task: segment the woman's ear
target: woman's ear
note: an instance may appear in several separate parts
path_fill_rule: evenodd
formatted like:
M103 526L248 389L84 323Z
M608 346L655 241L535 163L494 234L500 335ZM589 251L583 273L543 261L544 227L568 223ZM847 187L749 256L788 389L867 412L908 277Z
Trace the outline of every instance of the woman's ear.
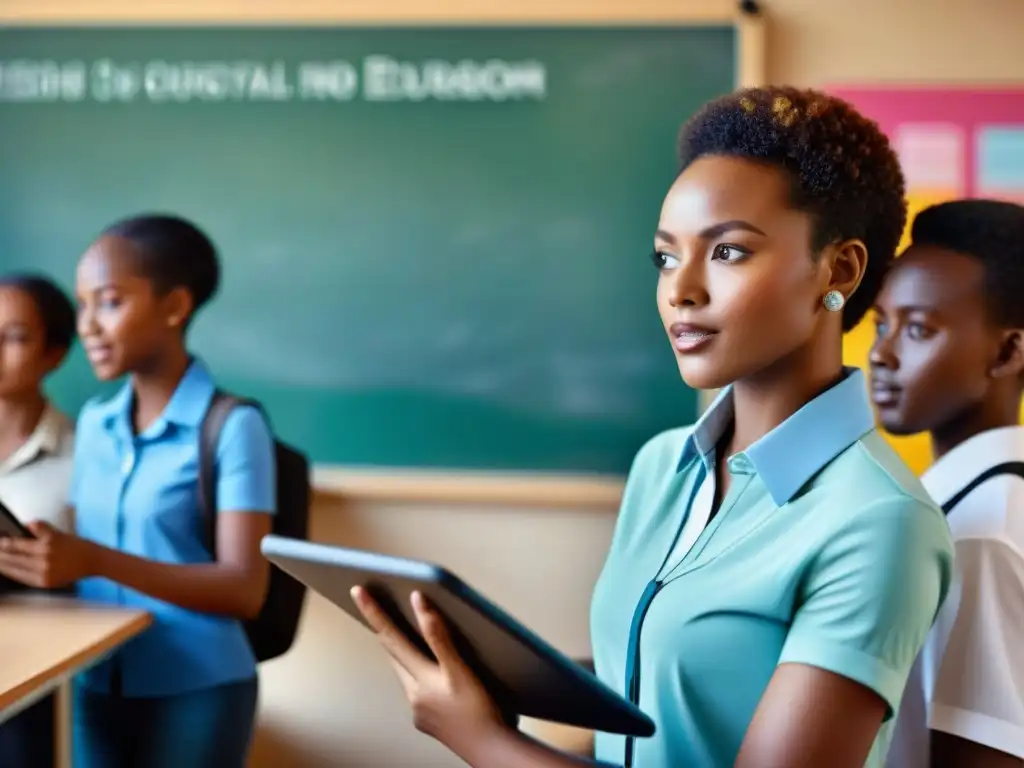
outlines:
M1003 332L996 361L990 370L990 374L993 378L1012 377L1020 378L1024 373L1024 329L1011 329Z
M866 270L868 259L868 255L866 247L862 241L857 239L852 239L833 245L827 255L831 264L831 275L826 291L837 290L847 299L857 290Z

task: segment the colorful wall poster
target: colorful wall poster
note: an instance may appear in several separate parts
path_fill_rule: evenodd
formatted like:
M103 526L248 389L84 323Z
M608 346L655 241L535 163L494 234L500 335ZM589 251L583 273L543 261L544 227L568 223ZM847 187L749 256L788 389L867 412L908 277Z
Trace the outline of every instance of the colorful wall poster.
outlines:
M1024 89L945 87L837 87L827 88L832 93L846 99L866 115L877 121L890 138L899 156L906 177L909 212L907 228L900 249L907 244L910 223L917 212L935 203L962 197L983 197L1009 200L1024 204ZM846 364L866 367L874 330L872 319L868 318L847 335L844 346ZM921 472L931 464L930 446L924 435L902 438L886 436L915 471Z

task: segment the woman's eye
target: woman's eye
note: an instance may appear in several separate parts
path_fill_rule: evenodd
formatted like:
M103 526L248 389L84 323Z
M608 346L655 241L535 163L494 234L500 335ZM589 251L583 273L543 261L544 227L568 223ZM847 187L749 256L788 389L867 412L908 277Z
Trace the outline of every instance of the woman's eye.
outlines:
M675 257L664 252L656 250L652 252L651 257L653 264L659 269L673 269L679 265L679 260Z
M739 261L749 255L749 251L734 245L724 244L719 244L714 247L711 258L728 263Z
M907 326L907 333L910 338L918 341L928 339L932 334L931 329L920 323L909 323Z

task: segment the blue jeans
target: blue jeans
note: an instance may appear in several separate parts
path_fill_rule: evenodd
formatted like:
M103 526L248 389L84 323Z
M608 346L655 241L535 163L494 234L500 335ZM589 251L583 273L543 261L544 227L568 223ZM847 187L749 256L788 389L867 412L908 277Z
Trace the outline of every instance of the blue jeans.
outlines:
M76 685L73 736L74 768L235 768L245 768L254 728L258 694L258 680L254 679L179 695L156 698L128 698L94 691Z

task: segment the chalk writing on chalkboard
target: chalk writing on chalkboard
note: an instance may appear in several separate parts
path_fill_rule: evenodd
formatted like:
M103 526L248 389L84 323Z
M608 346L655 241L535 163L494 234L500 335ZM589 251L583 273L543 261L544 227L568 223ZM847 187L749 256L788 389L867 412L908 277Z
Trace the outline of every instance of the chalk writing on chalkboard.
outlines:
M92 61L18 60L0 61L0 101L34 103L70 102L119 103L142 101L158 103L290 102L295 101L347 102L357 99L380 102L408 101L493 102L543 100L547 95L547 73L544 64L535 60L509 61L498 59L451 61L439 58L408 62L385 54L371 54L356 62L346 60L289 62L241 60L235 61L120 61L105 57Z

